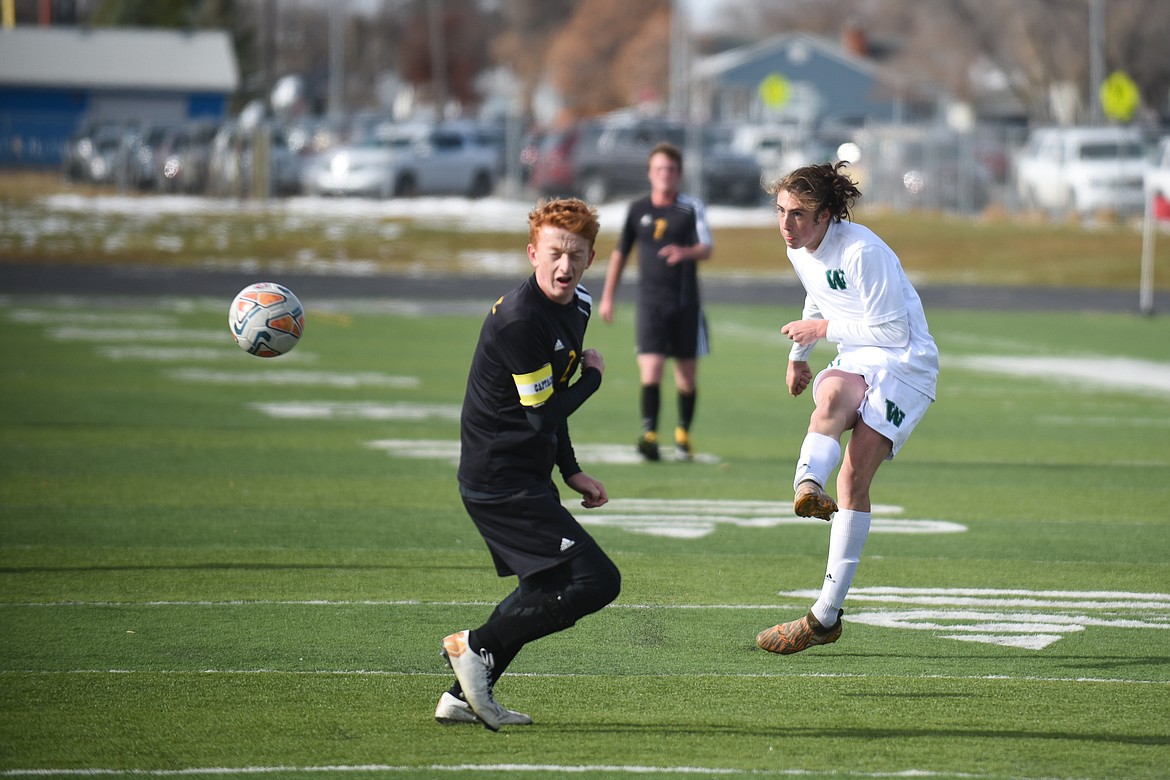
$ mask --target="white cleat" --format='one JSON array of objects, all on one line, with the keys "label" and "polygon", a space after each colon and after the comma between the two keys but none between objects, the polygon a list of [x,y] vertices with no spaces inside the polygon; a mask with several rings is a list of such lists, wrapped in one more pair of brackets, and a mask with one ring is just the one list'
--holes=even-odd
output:
[{"label": "white cleat", "polygon": [[[469,704],[448,692],[444,692],[437,705],[435,712],[435,721],[446,725],[468,723],[481,723]],[[529,715],[503,708],[500,725],[532,725],[533,721]]]},{"label": "white cleat", "polygon": [[464,630],[444,637],[441,654],[457,678],[470,707],[486,728],[497,732],[502,723],[505,711],[493,698],[490,677],[491,664],[490,655],[486,659],[471,650],[467,643],[468,631]]}]

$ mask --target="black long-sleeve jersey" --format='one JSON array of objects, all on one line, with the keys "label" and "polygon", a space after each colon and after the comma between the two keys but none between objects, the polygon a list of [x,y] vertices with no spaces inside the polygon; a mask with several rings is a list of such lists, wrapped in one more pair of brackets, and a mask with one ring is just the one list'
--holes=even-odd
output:
[{"label": "black long-sleeve jersey", "polygon": [[697,263],[685,262],[670,266],[657,254],[663,247],[672,244],[691,246],[699,243],[713,245],[703,202],[687,194],[680,194],[669,206],[655,206],[648,195],[631,203],[617,246],[620,252],[627,256],[636,245],[639,276],[638,292],[640,304],[660,303],[699,306]]},{"label": "black long-sleeve jersey", "polygon": [[507,495],[549,481],[555,464],[565,479],[579,472],[568,431],[567,417],[600,386],[601,374],[595,369],[586,370],[574,385],[569,384],[580,363],[592,300],[585,287],[578,286],[574,300],[566,305],[553,302],[543,295],[534,276],[497,300],[484,321],[469,373],[461,417],[461,455],[457,478],[463,489],[491,495]]}]

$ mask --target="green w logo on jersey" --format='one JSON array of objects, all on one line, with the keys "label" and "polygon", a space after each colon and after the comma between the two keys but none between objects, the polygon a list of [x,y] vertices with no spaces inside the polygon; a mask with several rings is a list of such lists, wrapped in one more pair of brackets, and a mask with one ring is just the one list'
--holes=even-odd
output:
[{"label": "green w logo on jersey", "polygon": [[901,410],[898,406],[891,401],[886,400],[886,417],[888,422],[899,428],[905,417],[905,412]]},{"label": "green w logo on jersey", "polygon": [[836,290],[843,290],[847,289],[846,279],[843,271],[839,269],[830,269],[825,272],[827,281],[831,289]]}]

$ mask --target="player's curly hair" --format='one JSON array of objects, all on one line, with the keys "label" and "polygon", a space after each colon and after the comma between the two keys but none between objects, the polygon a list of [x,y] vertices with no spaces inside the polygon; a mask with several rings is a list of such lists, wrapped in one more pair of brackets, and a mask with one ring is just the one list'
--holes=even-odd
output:
[{"label": "player's curly hair", "polygon": [[781,191],[786,191],[806,210],[814,214],[826,209],[833,221],[850,220],[853,204],[861,197],[861,193],[852,178],[842,171],[849,163],[842,161],[835,164],[828,163],[805,166],[775,180],[766,187],[766,193],[774,196]]},{"label": "player's curly hair", "polygon": [[541,200],[530,212],[528,218],[530,231],[529,242],[535,244],[541,228],[546,225],[558,227],[585,238],[592,248],[598,234],[600,225],[597,211],[583,200],[576,198],[557,198],[549,200]]}]

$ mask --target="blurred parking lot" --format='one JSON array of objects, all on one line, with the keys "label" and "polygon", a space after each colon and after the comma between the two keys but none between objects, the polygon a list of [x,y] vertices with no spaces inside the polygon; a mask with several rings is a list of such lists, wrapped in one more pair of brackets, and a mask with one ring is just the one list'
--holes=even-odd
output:
[{"label": "blurred parking lot", "polygon": [[[687,188],[716,205],[765,205],[764,185],[802,164],[846,160],[862,190],[865,206],[976,215],[990,208],[1062,215],[1133,217],[1153,198],[1167,198],[1168,137],[1133,129],[1117,132],[1071,128],[975,127],[962,133],[934,124],[880,124],[812,129],[748,124],[690,125],[664,119],[618,113],[556,128],[510,127],[504,122],[399,122],[365,115],[340,121],[318,119],[282,124],[236,117],[223,122],[141,126],[102,124],[83,127],[62,150],[62,175],[70,181],[110,186],[117,190],[249,198],[283,197],[304,194],[385,199],[427,195],[479,197],[503,193],[528,197],[575,195],[598,204],[628,198],[646,189],[645,158],[655,142],[671,141],[685,150]],[[1096,189],[1082,190],[1076,139],[1084,136],[1124,140],[1087,147],[1098,170],[1126,171],[1105,182],[1095,174]],[[1055,148],[1052,138],[1071,139],[1068,152]],[[1037,174],[1038,149],[1044,161]]]}]

